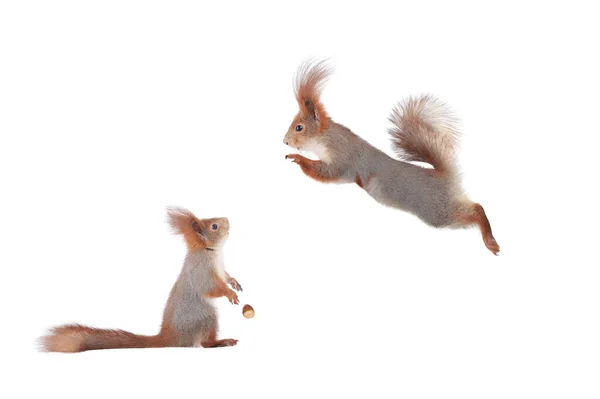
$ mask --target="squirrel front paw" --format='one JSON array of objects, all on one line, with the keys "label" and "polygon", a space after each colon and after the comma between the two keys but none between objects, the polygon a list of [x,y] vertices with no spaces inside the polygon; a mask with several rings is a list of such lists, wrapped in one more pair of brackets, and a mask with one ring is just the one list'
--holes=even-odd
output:
[{"label": "squirrel front paw", "polygon": [[285,159],[289,159],[293,161],[291,162],[297,163],[301,162],[303,159],[307,159],[306,158],[299,154],[289,154],[285,156]]},{"label": "squirrel front paw", "polygon": [[229,290],[226,296],[228,296],[227,297],[231,304],[239,304],[239,301],[238,296],[234,291],[230,290]]},{"label": "squirrel front paw", "polygon": [[230,278],[229,283],[234,290],[239,291],[243,291],[242,287],[239,283],[235,278]]}]

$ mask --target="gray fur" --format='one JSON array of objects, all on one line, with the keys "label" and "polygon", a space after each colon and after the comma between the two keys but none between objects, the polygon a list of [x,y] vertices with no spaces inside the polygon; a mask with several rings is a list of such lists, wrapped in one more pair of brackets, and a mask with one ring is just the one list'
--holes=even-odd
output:
[{"label": "gray fur", "polygon": [[211,299],[206,298],[205,294],[218,285],[215,276],[216,265],[220,260],[222,248],[212,250],[206,249],[195,252],[188,252],[179,276],[172,290],[165,310],[163,324],[174,328],[176,337],[178,342],[174,342],[174,346],[190,346],[197,345],[211,331],[218,329],[218,320],[217,311]]},{"label": "gray fur", "polygon": [[[476,224],[480,228],[485,245],[493,254],[498,254],[499,246],[492,234],[491,227],[482,206],[469,200],[462,191],[455,157],[459,136],[456,121],[452,112],[444,103],[429,95],[410,97],[396,106],[389,118],[393,125],[389,130],[394,150],[401,160],[394,159],[372,146],[345,127],[332,121],[328,116],[320,99],[323,84],[329,76],[329,70],[323,62],[308,62],[299,68],[296,78],[295,94],[300,110],[291,123],[283,140],[285,144],[297,149],[311,151],[319,157],[320,161],[311,160],[298,154],[287,154],[286,158],[299,165],[306,175],[318,181],[356,183],[377,201],[385,205],[411,212],[429,225],[436,227],[467,227]],[[434,169],[418,166],[408,162],[426,162]]]},{"label": "gray fur", "polygon": [[376,200],[385,205],[413,213],[429,225],[438,227],[452,225],[452,219],[450,214],[456,184],[451,176],[446,177],[439,175],[435,175],[433,169],[428,169],[394,159],[371,145],[344,126],[331,121],[330,126],[316,140],[327,149],[330,160],[322,164],[322,173],[326,176],[337,179],[343,182],[354,183],[358,174],[366,191]]}]

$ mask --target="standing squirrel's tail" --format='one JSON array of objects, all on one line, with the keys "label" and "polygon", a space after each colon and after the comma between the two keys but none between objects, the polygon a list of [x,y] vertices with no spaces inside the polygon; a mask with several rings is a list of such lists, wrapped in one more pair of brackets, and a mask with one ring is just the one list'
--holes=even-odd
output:
[{"label": "standing squirrel's tail", "polygon": [[146,336],[133,334],[124,330],[101,329],[93,328],[75,324],[56,327],[51,330],[49,335],[40,338],[41,350],[49,352],[80,352],[88,350],[104,349],[166,347],[167,342],[160,334],[155,336]]},{"label": "standing squirrel's tail", "polygon": [[452,113],[445,104],[429,95],[424,95],[420,97],[411,97],[399,104],[393,109],[389,119],[394,126],[388,130],[393,140],[393,148],[401,159],[407,161],[416,161],[429,163],[437,170],[444,173],[456,173],[456,166],[454,158],[459,136],[456,126],[456,121]]}]

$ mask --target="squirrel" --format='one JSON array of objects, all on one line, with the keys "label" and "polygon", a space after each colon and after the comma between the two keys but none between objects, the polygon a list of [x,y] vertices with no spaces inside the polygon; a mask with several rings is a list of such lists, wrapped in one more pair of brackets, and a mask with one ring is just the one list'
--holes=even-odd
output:
[{"label": "squirrel", "polygon": [[[306,175],[320,182],[355,183],[381,204],[410,212],[429,225],[435,227],[469,227],[475,225],[479,226],[485,246],[496,256],[500,248],[493,235],[489,221],[482,206],[469,200],[461,187],[455,155],[459,134],[454,116],[447,106],[430,95],[411,97],[400,103],[393,109],[389,119],[393,126],[389,130],[393,146],[399,160],[393,158],[371,145],[346,127],[332,120],[320,100],[323,86],[332,73],[324,61],[314,61],[308,60],[300,66],[295,77],[294,90],[299,109],[284,138],[284,144],[300,150],[307,150],[317,155],[320,160],[312,160],[298,154],[288,154],[285,158],[297,163]],[[412,163],[414,161],[428,163],[434,168],[421,167]]]},{"label": "squirrel", "polygon": [[217,339],[218,321],[216,309],[212,302],[212,298],[225,297],[233,304],[239,304],[238,296],[227,284],[237,291],[242,291],[241,285],[225,271],[222,256],[223,248],[229,233],[229,222],[227,218],[199,219],[186,209],[171,206],[167,212],[167,219],[175,234],[183,234],[188,250],[182,270],[171,291],[164,311],[162,325],[158,334],[151,336],[138,335],[122,330],[92,328],[76,324],[59,326],[51,329],[50,334],[40,339],[41,350],[52,352],[78,352],[100,349],[134,348],[183,347],[201,347],[210,348],[236,345],[238,341],[234,339]]}]

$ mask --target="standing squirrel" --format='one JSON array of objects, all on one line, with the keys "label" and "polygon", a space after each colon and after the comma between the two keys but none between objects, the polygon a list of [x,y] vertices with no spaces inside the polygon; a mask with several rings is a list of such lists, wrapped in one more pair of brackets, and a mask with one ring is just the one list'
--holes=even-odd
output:
[{"label": "standing squirrel", "polygon": [[175,234],[182,234],[187,244],[188,252],[181,272],[171,291],[165,308],[160,333],[152,336],[137,335],[123,330],[99,329],[75,324],[56,327],[51,330],[50,334],[41,338],[42,350],[54,352],[79,352],[98,349],[168,347],[204,347],[209,348],[236,345],[238,341],[234,339],[217,339],[218,321],[216,309],[212,302],[212,298],[225,297],[233,304],[239,303],[237,294],[228,285],[238,291],[242,290],[240,284],[225,271],[222,256],[223,247],[229,234],[229,223],[228,218],[198,219],[188,210],[181,208],[168,208],[168,220]]},{"label": "standing squirrel", "polygon": [[[492,234],[491,227],[482,206],[469,200],[462,190],[455,157],[459,134],[452,113],[443,103],[428,95],[409,98],[394,108],[389,118],[393,126],[389,131],[395,152],[401,160],[394,159],[371,145],[344,126],[333,121],[329,116],[320,100],[322,89],[331,72],[323,61],[317,62],[308,61],[299,67],[295,80],[295,94],[300,109],[284,138],[285,144],[300,150],[305,150],[315,153],[320,160],[312,160],[298,154],[290,154],[285,157],[298,164],[306,175],[320,182],[355,183],[380,203],[413,213],[432,227],[466,227],[477,225],[480,229],[486,247],[497,256],[500,248]],[[414,165],[411,161],[426,162],[434,169]]]}]

